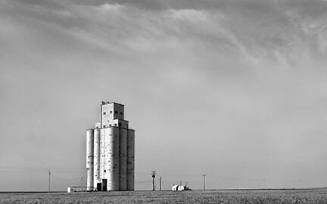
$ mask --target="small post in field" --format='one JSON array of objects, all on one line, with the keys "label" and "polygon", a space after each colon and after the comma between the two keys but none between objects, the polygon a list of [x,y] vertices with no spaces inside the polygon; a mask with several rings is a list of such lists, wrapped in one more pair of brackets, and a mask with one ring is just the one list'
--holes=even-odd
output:
[{"label": "small post in field", "polygon": [[161,192],[161,186],[162,177],[160,175],[159,177],[160,187],[159,185],[160,188],[159,188]]},{"label": "small post in field", "polygon": [[51,172],[49,168],[48,171],[48,190],[49,194],[50,192],[51,188],[50,190],[51,176]]},{"label": "small post in field", "polygon": [[205,192],[206,188],[206,174],[201,175],[203,176],[203,189]]}]

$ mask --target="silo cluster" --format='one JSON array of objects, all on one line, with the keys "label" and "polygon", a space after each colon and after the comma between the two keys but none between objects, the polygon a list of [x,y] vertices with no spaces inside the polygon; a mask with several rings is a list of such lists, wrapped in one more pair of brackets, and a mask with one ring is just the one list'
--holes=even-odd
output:
[{"label": "silo cluster", "polygon": [[124,120],[124,105],[112,102],[101,102],[101,123],[97,123],[95,127],[86,131],[86,157],[87,179],[87,191],[134,191],[135,147],[135,132],[133,129],[129,129],[128,125],[128,121]]}]

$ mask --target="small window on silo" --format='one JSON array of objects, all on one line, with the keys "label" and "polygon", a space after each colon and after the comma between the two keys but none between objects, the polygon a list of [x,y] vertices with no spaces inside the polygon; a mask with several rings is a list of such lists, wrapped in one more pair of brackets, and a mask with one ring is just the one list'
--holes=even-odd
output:
[{"label": "small window on silo", "polygon": [[106,115],[106,112],[103,112],[103,115]]},{"label": "small window on silo", "polygon": [[112,114],[112,111],[110,111],[110,114]]}]

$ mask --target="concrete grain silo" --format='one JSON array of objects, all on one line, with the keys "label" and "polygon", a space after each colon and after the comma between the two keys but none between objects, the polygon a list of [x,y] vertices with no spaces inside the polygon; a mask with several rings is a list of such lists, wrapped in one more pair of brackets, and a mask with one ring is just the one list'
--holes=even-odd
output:
[{"label": "concrete grain silo", "polygon": [[124,128],[122,128],[118,131],[120,131],[120,149],[119,153],[120,163],[120,190],[127,190],[127,136],[128,130]]},{"label": "concrete grain silo", "polygon": [[94,130],[92,129],[90,129],[86,131],[86,159],[87,177],[87,190],[89,190],[89,191],[93,189],[93,185],[94,165],[94,143]]},{"label": "concrete grain silo", "polygon": [[103,162],[102,168],[103,174],[102,181],[103,189],[104,191],[109,190],[116,191],[120,190],[119,187],[119,174],[120,176],[119,167],[120,162],[119,153],[119,132],[117,127],[109,127],[107,128],[103,128],[103,132],[104,144],[103,153],[102,157],[104,161]]},{"label": "concrete grain silo", "polygon": [[128,130],[127,145],[127,190],[132,191],[134,191],[134,184],[135,166],[135,131],[131,129]]},{"label": "concrete grain silo", "polygon": [[134,151],[134,142],[135,144],[134,130],[128,128],[128,121],[124,120],[124,105],[112,102],[101,102],[101,123],[94,129],[87,130],[86,134],[87,144],[87,190],[108,191],[117,191],[134,190],[134,162],[135,158]]},{"label": "concrete grain silo", "polygon": [[96,190],[97,187],[97,183],[101,183],[100,170],[100,157],[101,159],[100,152],[100,128],[95,128],[94,131],[94,159],[93,174],[94,172],[93,186]]}]

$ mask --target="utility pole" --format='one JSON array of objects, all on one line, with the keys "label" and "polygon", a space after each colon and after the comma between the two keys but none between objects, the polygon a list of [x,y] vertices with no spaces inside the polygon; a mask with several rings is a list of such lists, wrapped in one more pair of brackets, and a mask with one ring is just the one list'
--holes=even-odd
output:
[{"label": "utility pole", "polygon": [[161,190],[161,184],[162,178],[163,177],[159,176],[160,186],[160,192]]},{"label": "utility pole", "polygon": [[201,175],[203,176],[203,189],[205,192],[206,186],[206,174]]},{"label": "utility pole", "polygon": [[152,181],[153,187],[153,191],[155,191],[155,181],[154,180],[156,175],[156,171],[152,171]]},{"label": "utility pole", "polygon": [[48,171],[48,190],[49,194],[50,192],[51,188],[50,190],[51,176],[51,172],[49,168]]},{"label": "utility pole", "polygon": [[83,188],[83,176],[81,176],[81,188]]}]

